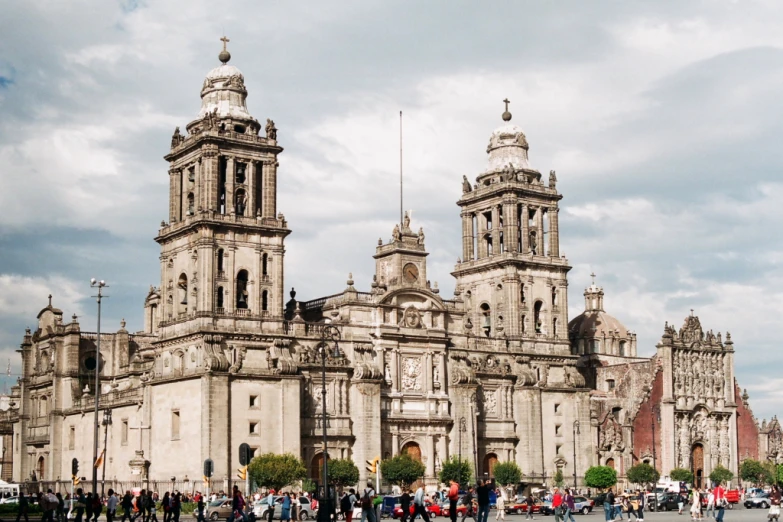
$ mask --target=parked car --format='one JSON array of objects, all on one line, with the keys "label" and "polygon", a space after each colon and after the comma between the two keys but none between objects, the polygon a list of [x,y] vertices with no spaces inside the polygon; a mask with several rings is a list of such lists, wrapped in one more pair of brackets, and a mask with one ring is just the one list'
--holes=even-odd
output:
[{"label": "parked car", "polygon": [[657,508],[658,511],[663,511],[678,510],[679,506],[678,505],[680,501],[680,494],[676,493],[668,492],[659,497]]},{"label": "parked car", "polygon": [[[300,496],[299,501],[300,510],[298,519],[304,521],[315,518],[315,512],[308,497]],[[253,504],[253,512],[257,520],[266,518],[269,507],[267,501],[268,497],[264,497]],[[282,496],[274,496],[275,509],[273,518],[280,519],[282,512]],[[231,507],[231,499],[228,500],[229,516]],[[210,520],[218,520],[218,518],[213,518]]]},{"label": "parked car", "polygon": [[[432,502],[428,498],[425,501],[425,508],[430,517],[434,517],[442,515],[442,506]],[[392,516],[393,520],[394,519],[402,518],[403,512],[401,505],[397,504],[394,509]],[[413,516],[415,509],[412,502],[411,503],[409,510],[411,516]],[[462,513],[461,512],[458,505],[458,514]]]},{"label": "parked car", "polygon": [[[527,512],[527,503],[524,501],[519,502],[509,503],[505,509],[506,513],[509,514],[515,513],[518,514],[523,514]],[[533,505],[532,513],[540,513],[543,503],[539,501],[535,501]]]},{"label": "parked car", "polygon": [[747,509],[756,508],[766,509],[770,507],[769,493],[759,493],[754,496],[746,499],[744,505]]},{"label": "parked car", "polygon": [[585,515],[591,513],[594,507],[594,501],[585,497],[581,496],[576,496],[574,497],[576,512],[581,513]]},{"label": "parked car", "polygon": [[9,497],[5,497],[1,499],[0,500],[0,504],[18,504],[19,500],[19,496],[13,496]]},{"label": "parked car", "polygon": [[[450,517],[450,505],[449,500],[441,504],[441,512],[442,516],[446,517]],[[461,497],[457,503],[457,515],[460,516],[464,515],[467,511],[467,506],[461,503]]]},{"label": "parked car", "polygon": [[206,509],[206,513],[205,515],[208,520],[215,521],[222,519],[227,519],[232,513],[232,499],[220,499],[209,503]]}]

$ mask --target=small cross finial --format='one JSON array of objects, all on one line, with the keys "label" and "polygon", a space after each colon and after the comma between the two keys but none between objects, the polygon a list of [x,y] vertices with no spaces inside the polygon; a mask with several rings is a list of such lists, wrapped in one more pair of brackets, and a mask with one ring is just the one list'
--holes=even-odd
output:
[{"label": "small cross finial", "polygon": [[690,309],[691,315],[693,318],[694,314],[694,309]]},{"label": "small cross finial", "polygon": [[503,101],[505,105],[505,110],[503,114],[502,115],[502,119],[507,122],[511,120],[512,116],[508,109],[508,108],[510,101],[506,97]]},{"label": "small cross finial", "polygon": [[596,275],[593,271],[593,273],[591,273],[592,283],[592,285],[595,285],[595,279]]},{"label": "small cross finial", "polygon": [[230,41],[225,35],[219,39],[223,42],[223,50],[219,54],[218,58],[224,65],[231,59],[231,54],[227,50],[226,44]]},{"label": "small cross finial", "polygon": [[225,35],[219,39],[223,42],[223,51],[227,51],[227,43],[231,40],[228,38]]},{"label": "small cross finial", "polygon": [[52,296],[53,298],[52,294],[49,294],[48,297],[49,305],[51,308],[52,304]]}]

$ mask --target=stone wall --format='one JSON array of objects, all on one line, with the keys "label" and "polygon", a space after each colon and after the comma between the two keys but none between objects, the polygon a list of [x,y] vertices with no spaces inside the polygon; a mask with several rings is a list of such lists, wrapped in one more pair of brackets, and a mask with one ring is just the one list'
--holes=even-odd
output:
[{"label": "stone wall", "polygon": [[[634,463],[641,462],[650,458],[655,453],[655,463],[654,467],[664,475],[670,470],[662,470],[661,449],[661,424],[659,418],[661,398],[663,394],[663,375],[662,371],[657,371],[653,380],[649,396],[640,406],[633,422],[633,455]],[[653,450],[653,430],[655,439],[655,452]]]}]

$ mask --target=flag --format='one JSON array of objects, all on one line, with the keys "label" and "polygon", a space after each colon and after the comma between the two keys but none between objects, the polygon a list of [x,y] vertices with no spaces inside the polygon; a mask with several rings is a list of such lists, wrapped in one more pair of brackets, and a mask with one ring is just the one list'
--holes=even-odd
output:
[{"label": "flag", "polygon": [[105,452],[105,449],[101,451],[101,453],[95,463],[94,467],[96,468],[100,468],[103,464]]}]

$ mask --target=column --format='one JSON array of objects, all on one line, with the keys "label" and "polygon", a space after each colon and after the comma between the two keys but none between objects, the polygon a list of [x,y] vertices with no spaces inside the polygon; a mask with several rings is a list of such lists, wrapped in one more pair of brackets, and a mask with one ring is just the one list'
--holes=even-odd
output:
[{"label": "column", "polygon": [[446,357],[445,353],[440,353],[438,362],[439,366],[439,374],[440,390],[442,394],[447,394],[447,389],[448,377],[446,373]]},{"label": "column", "polygon": [[266,218],[276,218],[276,162],[273,158],[263,162],[262,174],[263,180],[262,212],[262,216]]},{"label": "column", "polygon": [[426,440],[427,461],[426,466],[426,472],[425,476],[430,477],[435,477],[435,449],[434,438],[432,434],[428,434]]},{"label": "column", "polygon": [[520,216],[521,220],[521,252],[525,254],[529,253],[530,249],[529,240],[529,208],[527,204],[522,204]]},{"label": "column", "polygon": [[486,243],[484,239],[484,235],[486,231],[486,220],[484,215],[481,211],[476,214],[476,220],[478,228],[477,238],[476,242],[477,246],[477,258],[479,259],[487,257],[487,252]]},{"label": "column", "polygon": [[235,189],[235,180],[236,176],[235,171],[235,164],[236,162],[234,157],[227,157],[226,176],[226,214],[231,215],[236,215],[234,195]]},{"label": "column", "polygon": [[499,205],[493,205],[492,210],[492,245],[493,255],[498,255],[501,253],[500,238],[501,229],[499,225],[500,224],[499,213]]},{"label": "column", "polygon": [[468,212],[462,212],[463,252],[463,261],[468,261],[473,259],[473,226],[471,214]]},{"label": "column", "polygon": [[505,238],[506,251],[513,252],[518,252],[518,242],[517,240],[519,232],[518,213],[518,208],[516,203],[511,202],[506,204],[504,210],[504,216],[506,225]]},{"label": "column", "polygon": [[254,199],[255,205],[253,209],[253,216],[257,216],[261,213],[263,205],[263,164],[259,161],[253,161],[254,183]]},{"label": "column", "polygon": [[433,389],[432,382],[432,353],[428,351],[425,355],[424,360],[424,365],[425,389],[428,394],[432,393]]},{"label": "column", "polygon": [[246,202],[247,205],[245,215],[249,217],[254,218],[256,214],[255,210],[256,204],[256,161],[248,160],[246,166],[247,201]]},{"label": "column", "polygon": [[550,228],[549,232],[550,236],[550,257],[558,258],[560,257],[559,250],[559,221],[558,223],[559,208],[552,208],[549,212],[549,222]]},{"label": "column", "polygon": [[399,453],[399,437],[398,433],[394,432],[393,434],[392,432],[392,457],[397,456]]},{"label": "column", "polygon": [[169,170],[170,180],[170,215],[169,220],[171,224],[178,220],[177,203],[179,201],[178,184],[178,171],[173,169]]},{"label": "column", "polygon": [[202,156],[199,169],[199,175],[197,178],[197,183],[201,184],[202,204],[202,208],[209,211],[218,211],[217,194],[217,155],[211,151],[205,151]]},{"label": "column", "polygon": [[537,255],[542,256],[544,255],[544,231],[543,220],[544,208],[539,206],[536,210],[536,218],[535,220],[537,232],[536,238],[537,248]]},{"label": "column", "polygon": [[399,350],[396,348],[391,348],[391,366],[390,370],[392,382],[391,381],[392,392],[394,393],[398,391],[398,362]]}]

